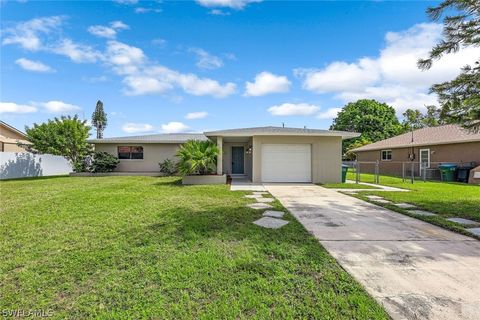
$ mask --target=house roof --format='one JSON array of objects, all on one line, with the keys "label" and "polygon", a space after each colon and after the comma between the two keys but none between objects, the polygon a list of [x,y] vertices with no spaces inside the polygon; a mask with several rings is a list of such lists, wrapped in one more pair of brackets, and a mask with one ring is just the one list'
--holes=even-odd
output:
[{"label": "house roof", "polygon": [[473,133],[466,130],[460,126],[451,124],[452,125],[445,125],[434,127],[430,127],[419,129],[413,131],[413,143],[412,140],[412,132],[405,133],[397,136],[360,147],[352,150],[354,152],[358,152],[384,149],[397,148],[421,146],[445,144],[449,144],[471,142],[480,141],[480,133]]},{"label": "house roof", "polygon": [[215,131],[205,132],[204,134],[207,136],[228,136],[232,137],[239,136],[252,136],[271,135],[294,136],[298,135],[303,136],[339,136],[345,139],[357,137],[361,134],[353,132],[338,131],[317,129],[297,128],[281,127],[267,126],[265,127],[242,128],[236,129],[231,129]]},{"label": "house roof", "polygon": [[23,132],[6,123],[5,122],[0,120],[0,126],[3,126],[12,131],[13,131],[21,136],[25,139],[27,138],[27,135]]},{"label": "house roof", "polygon": [[106,143],[183,143],[189,140],[205,140],[209,139],[204,135],[199,133],[186,133],[182,134],[161,134],[141,135],[137,136],[117,137],[98,139],[89,139],[88,142],[97,144]]}]

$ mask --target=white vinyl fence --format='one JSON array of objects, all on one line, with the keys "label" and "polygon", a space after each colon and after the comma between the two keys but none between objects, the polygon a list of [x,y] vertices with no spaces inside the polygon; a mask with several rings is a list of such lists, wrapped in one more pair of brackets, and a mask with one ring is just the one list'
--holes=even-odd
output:
[{"label": "white vinyl fence", "polygon": [[14,153],[16,152],[0,152],[0,180],[7,179],[44,176],[65,175],[73,171],[71,165],[64,157],[47,154],[34,154],[26,152]]}]

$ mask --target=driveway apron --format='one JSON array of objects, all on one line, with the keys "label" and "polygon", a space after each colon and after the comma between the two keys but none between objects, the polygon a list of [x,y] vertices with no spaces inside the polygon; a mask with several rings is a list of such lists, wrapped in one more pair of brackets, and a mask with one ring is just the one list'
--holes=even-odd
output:
[{"label": "driveway apron", "polygon": [[374,298],[381,303],[393,319],[480,319],[480,241],[441,228],[430,224],[383,208],[349,196],[311,184],[265,184],[266,189],[284,205],[321,243],[340,264],[363,285]]}]

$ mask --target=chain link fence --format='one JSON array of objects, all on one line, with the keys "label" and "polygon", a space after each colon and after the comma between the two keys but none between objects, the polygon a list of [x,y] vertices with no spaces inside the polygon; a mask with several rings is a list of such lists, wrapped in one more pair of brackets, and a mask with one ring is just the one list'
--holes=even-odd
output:
[{"label": "chain link fence", "polygon": [[[353,172],[356,182],[379,183],[380,177],[383,176],[390,176],[402,178],[403,180],[412,182],[417,181],[437,180],[438,181],[442,180],[442,174],[440,168],[440,166],[448,164],[456,167],[454,175],[454,181],[464,182],[468,182],[469,171],[477,165],[475,162],[429,162],[431,163],[414,161],[403,162],[395,161],[344,161],[343,164],[349,166],[349,172]],[[362,176],[361,173],[367,173],[372,175],[370,176]]]}]

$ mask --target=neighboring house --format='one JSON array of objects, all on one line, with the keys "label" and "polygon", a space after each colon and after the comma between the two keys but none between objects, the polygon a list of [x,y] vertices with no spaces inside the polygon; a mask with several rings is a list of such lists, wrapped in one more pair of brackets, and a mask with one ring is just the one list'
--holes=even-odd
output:
[{"label": "neighboring house", "polygon": [[209,139],[217,143],[221,151],[218,159],[217,174],[223,174],[244,176],[254,182],[312,182],[316,183],[341,182],[341,154],[342,140],[359,136],[357,133],[338,131],[276,127],[259,127],[206,132],[202,134],[162,134],[128,137],[97,139],[88,140],[94,144],[97,151],[105,151],[120,158],[120,164],[115,171],[128,172],[159,172],[159,167],[158,163],[166,159],[175,159],[175,155],[180,145],[189,140],[195,139],[204,140]]},{"label": "neighboring house", "polygon": [[[420,174],[419,169],[419,163],[424,163],[427,169],[428,177],[438,177],[439,173],[437,168],[440,163],[454,163],[460,166],[471,166],[480,165],[480,133],[473,133],[468,131],[457,125],[452,124],[433,127],[427,127],[357,148],[352,150],[357,156],[357,161],[362,162],[374,162],[378,161],[380,166],[380,173],[395,174],[401,175],[402,171],[402,163],[410,163],[413,158],[413,163],[417,164],[414,169],[416,175]],[[366,164],[360,164],[364,172],[371,172],[373,167]],[[410,165],[406,164],[406,168],[410,172]]]},{"label": "neighboring house", "polygon": [[29,143],[26,139],[26,134],[15,128],[0,120],[0,152],[25,152],[25,149],[17,145],[18,142],[25,143]]}]

